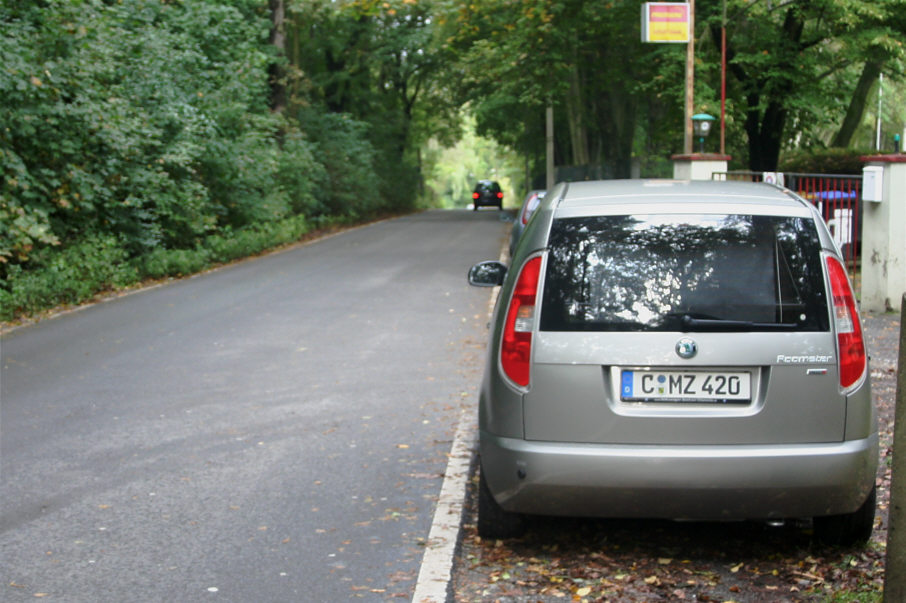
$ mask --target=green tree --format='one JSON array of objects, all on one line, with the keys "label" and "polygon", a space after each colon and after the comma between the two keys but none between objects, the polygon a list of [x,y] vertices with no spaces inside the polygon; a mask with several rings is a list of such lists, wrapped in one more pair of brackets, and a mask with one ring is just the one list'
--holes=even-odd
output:
[{"label": "green tree", "polygon": [[681,125],[677,100],[682,94],[682,81],[668,76],[682,73],[682,55],[677,47],[660,47],[640,44],[639,6],[631,3],[591,3],[574,0],[493,0],[465,5],[450,4],[444,22],[449,32],[448,44],[457,59],[452,69],[464,72],[457,89],[461,99],[470,101],[477,115],[479,130],[491,132],[500,140],[525,153],[538,165],[544,149],[544,108],[549,104],[555,107],[557,164],[607,166],[608,175],[629,177],[632,154],[639,144],[646,149],[652,140],[668,149],[675,144],[677,129],[648,127],[672,117]]},{"label": "green tree", "polygon": [[295,134],[291,160],[281,154],[275,140],[284,123],[268,111],[269,93],[267,66],[273,62],[267,39],[269,26],[266,9],[258,0],[170,2],[159,0],[124,0],[114,3],[97,0],[72,0],[46,3],[7,3],[0,7],[0,54],[4,67],[0,75],[0,262],[26,263],[37,246],[68,243],[93,233],[119,236],[133,255],[161,247],[192,247],[202,237],[223,229],[282,218],[311,204],[311,186],[284,174],[285,169],[317,168],[311,145]]},{"label": "green tree", "polygon": [[[639,4],[566,0],[486,0],[467,4],[447,2],[443,21],[459,99],[471,103],[481,129],[537,160],[543,147],[543,107],[549,102],[556,108],[558,165],[607,163],[614,175],[627,175],[631,156],[666,155],[681,150],[684,46],[640,44],[639,40]],[[780,150],[796,145],[826,145],[825,132],[839,129],[838,145],[848,141],[850,125],[840,123],[849,106],[854,120],[863,113],[866,95],[881,68],[894,77],[902,72],[904,0],[805,0],[787,3],[770,0],[726,0],[729,61],[728,138],[732,154],[756,170],[775,170]],[[695,98],[697,111],[717,112],[719,99],[721,0],[700,0],[696,5],[697,29]]]},{"label": "green tree", "polygon": [[[797,144],[824,144],[816,134],[832,124],[839,124],[849,105],[852,119],[858,123],[870,85],[882,67],[901,60],[904,52],[902,22],[906,4],[901,0],[806,0],[794,2],[727,0],[727,50],[731,97],[735,100],[736,118],[741,118],[747,142],[744,152],[751,170],[772,171],[776,169],[781,149]],[[699,18],[711,32],[710,61],[716,62],[720,41],[721,1],[701,0],[696,6]],[[851,136],[852,123],[844,123],[835,140],[836,145],[848,144]]]},{"label": "green tree", "polygon": [[880,76],[885,70],[897,80],[902,81],[906,71],[906,45],[903,40],[906,36],[906,3],[881,3],[876,6],[878,12],[866,20],[865,27],[853,33],[852,45],[858,52],[854,59],[850,72],[857,70],[861,61],[861,70],[841,125],[830,144],[835,147],[846,147],[850,145],[865,112],[867,103],[871,92],[879,81]]},{"label": "green tree", "polygon": [[374,166],[380,180],[378,196],[388,200],[389,208],[412,207],[421,183],[418,149],[423,142],[437,132],[450,131],[452,122],[458,117],[449,98],[442,94],[436,80],[440,64],[434,41],[433,4],[430,0],[359,0],[344,2],[324,0],[294,1],[289,7],[290,18],[287,23],[288,52],[293,68],[301,74],[297,88],[306,90],[312,106],[326,113],[343,115],[367,125],[362,131],[375,151]]}]

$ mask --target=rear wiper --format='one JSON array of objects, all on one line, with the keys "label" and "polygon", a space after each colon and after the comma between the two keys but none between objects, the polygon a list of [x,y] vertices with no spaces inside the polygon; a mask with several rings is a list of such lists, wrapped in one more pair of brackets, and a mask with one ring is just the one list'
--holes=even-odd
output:
[{"label": "rear wiper", "polygon": [[715,317],[701,318],[696,318],[689,314],[684,314],[681,319],[681,323],[684,330],[747,330],[751,329],[770,330],[793,330],[798,326],[794,323],[768,323],[740,320],[720,319]]}]

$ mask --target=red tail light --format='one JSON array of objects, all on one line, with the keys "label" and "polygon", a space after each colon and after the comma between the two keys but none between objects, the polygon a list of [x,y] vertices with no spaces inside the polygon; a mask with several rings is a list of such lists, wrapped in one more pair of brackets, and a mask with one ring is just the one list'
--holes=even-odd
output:
[{"label": "red tail light", "polygon": [[540,199],[538,195],[533,195],[531,199],[524,204],[523,210],[521,214],[520,220],[522,225],[525,226],[539,204],[540,203]]},{"label": "red tail light", "polygon": [[867,358],[858,314],[853,293],[843,265],[834,257],[828,256],[826,261],[833,299],[833,317],[837,338],[840,387],[845,390],[850,389],[862,379],[867,369]]},{"label": "red tail light", "polygon": [[529,385],[532,333],[541,261],[541,257],[534,257],[525,264],[517,280],[509,306],[501,344],[500,359],[503,372],[516,384],[525,387]]},{"label": "red tail light", "polygon": [[475,192],[472,193],[472,198],[474,199],[478,199],[479,197],[479,193]]},{"label": "red tail light", "polygon": [[503,195],[504,196],[502,192],[498,192],[496,195],[498,199],[503,199]]}]

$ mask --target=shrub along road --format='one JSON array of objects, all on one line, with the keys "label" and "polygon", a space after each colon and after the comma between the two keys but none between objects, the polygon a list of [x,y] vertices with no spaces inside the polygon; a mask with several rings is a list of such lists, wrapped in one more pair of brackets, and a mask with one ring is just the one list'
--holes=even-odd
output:
[{"label": "shrub along road", "polygon": [[308,244],[95,305],[7,333],[2,339],[0,522],[0,600],[133,601],[302,601],[379,600],[411,597],[454,432],[464,407],[473,404],[487,315],[487,292],[467,286],[465,275],[472,263],[498,255],[507,233],[496,212],[431,211],[369,225]]}]

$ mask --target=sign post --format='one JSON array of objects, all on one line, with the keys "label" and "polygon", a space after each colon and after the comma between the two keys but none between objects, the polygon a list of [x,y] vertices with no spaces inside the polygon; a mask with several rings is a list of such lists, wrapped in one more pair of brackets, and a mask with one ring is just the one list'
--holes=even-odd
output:
[{"label": "sign post", "polygon": [[687,43],[684,131],[684,154],[691,155],[693,144],[693,129],[691,117],[694,109],[694,0],[686,2],[646,2],[642,8],[642,41],[653,43]]}]

